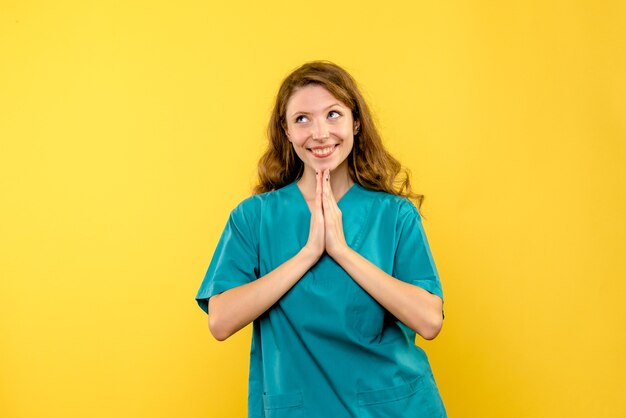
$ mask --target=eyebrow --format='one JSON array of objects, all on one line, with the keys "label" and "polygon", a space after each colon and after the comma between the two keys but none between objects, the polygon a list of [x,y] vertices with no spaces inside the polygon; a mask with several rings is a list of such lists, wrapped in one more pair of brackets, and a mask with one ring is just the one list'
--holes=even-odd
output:
[{"label": "eyebrow", "polygon": [[[296,115],[297,114],[309,115],[311,113],[306,112],[302,112],[298,111],[299,112],[295,112],[290,116],[292,117]],[[334,103],[322,110],[324,110],[324,111],[332,107],[337,105],[341,107],[341,104],[339,103]]]}]

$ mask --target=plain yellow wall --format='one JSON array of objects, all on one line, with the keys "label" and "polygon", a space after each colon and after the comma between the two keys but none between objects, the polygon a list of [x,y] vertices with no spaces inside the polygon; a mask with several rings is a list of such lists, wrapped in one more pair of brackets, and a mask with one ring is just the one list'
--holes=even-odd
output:
[{"label": "plain yellow wall", "polygon": [[626,8],[623,1],[437,2],[262,2],[156,1],[1,1],[0,15],[0,416],[8,418],[55,417],[245,417],[250,327],[221,344],[210,337],[206,317],[193,300],[230,210],[251,192],[272,101],[283,76],[305,61],[326,58],[347,68],[362,86],[390,150],[412,171],[414,187],[425,196],[425,225],[444,288],[446,316],[442,332],[434,341],[417,341],[427,352],[450,417],[626,417],[626,221]]}]

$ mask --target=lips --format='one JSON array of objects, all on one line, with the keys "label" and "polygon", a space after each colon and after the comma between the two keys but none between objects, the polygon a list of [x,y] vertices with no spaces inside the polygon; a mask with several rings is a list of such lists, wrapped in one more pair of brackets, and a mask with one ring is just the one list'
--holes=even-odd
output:
[{"label": "lips", "polygon": [[333,154],[336,149],[337,149],[338,145],[339,144],[335,144],[324,147],[319,147],[311,149],[307,149],[314,157],[319,158],[326,158]]}]

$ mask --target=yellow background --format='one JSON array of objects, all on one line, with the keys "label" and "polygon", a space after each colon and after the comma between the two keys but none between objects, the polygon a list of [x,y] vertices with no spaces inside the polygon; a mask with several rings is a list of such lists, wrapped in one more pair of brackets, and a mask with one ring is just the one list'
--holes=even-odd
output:
[{"label": "yellow background", "polygon": [[414,188],[425,195],[425,227],[443,283],[446,317],[441,334],[433,341],[417,340],[427,353],[450,417],[626,417],[626,266],[626,47],[626,8],[623,1],[435,2],[386,2],[369,5],[352,0],[331,2],[87,1],[1,1],[0,8],[0,417],[245,417],[250,326],[222,344],[210,338],[206,316],[193,300],[230,210],[248,195],[255,179],[257,160],[265,145],[264,131],[279,83],[293,68],[311,59],[328,59],[345,67],[358,80],[376,116],[388,148],[413,172]]}]

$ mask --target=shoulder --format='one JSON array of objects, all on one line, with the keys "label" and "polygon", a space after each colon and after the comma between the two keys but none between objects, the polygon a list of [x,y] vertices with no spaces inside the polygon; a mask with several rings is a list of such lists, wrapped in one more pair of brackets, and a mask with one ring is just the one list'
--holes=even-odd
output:
[{"label": "shoulder", "polygon": [[421,218],[418,210],[414,203],[409,199],[405,197],[382,191],[377,191],[368,189],[360,185],[360,189],[363,196],[374,201],[373,208],[384,213],[385,216],[391,216],[399,220],[403,220],[409,217],[414,217],[421,220]]},{"label": "shoulder", "polygon": [[279,189],[249,196],[239,202],[231,212],[231,217],[244,218],[249,222],[259,221],[263,208],[275,201],[283,199],[288,192],[288,188],[291,185],[287,185]]}]

